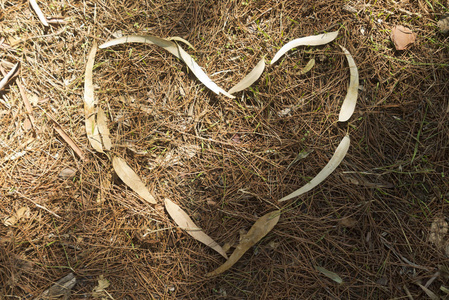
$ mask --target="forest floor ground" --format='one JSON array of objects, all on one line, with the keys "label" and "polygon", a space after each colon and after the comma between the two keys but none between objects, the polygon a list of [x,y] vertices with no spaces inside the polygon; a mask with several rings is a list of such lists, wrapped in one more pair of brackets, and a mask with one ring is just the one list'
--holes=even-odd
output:
[{"label": "forest floor ground", "polygon": [[[77,278],[69,299],[353,299],[419,299],[448,296],[449,242],[447,219],[449,215],[449,38],[438,31],[437,22],[448,10],[448,1],[323,1],[269,0],[183,1],[38,1],[45,16],[62,22],[44,27],[27,1],[0,1],[0,54],[2,71],[8,72],[14,63],[21,62],[19,74],[0,93],[0,299],[35,299],[70,272]],[[267,63],[281,46],[296,38],[338,30],[338,39],[324,46],[295,48],[274,65],[268,65],[260,79],[233,99],[215,95],[191,74],[182,61],[155,45],[129,44],[98,50],[92,75],[97,103],[107,114],[113,149],[105,154],[95,152],[86,136],[83,96],[87,57],[94,41],[100,44],[117,36],[134,34],[184,38],[196,48],[186,49],[216,84],[229,90],[265,56]],[[221,245],[229,245],[229,255],[241,237],[259,217],[277,208],[282,211],[278,224],[228,271],[212,278],[204,275],[224,263],[224,258],[177,227],[164,208],[164,198],[169,198],[187,212],[199,227]],[[345,134],[351,136],[350,150],[338,168],[321,184],[303,196],[284,202],[277,201],[307,183],[326,165]],[[353,117],[346,123],[338,123],[338,114],[349,84],[349,68],[340,44],[352,54],[360,74],[359,97]],[[159,204],[149,205],[121,181],[113,170],[110,156],[121,156],[144,182]],[[407,50],[397,51],[389,35],[395,25],[404,25],[417,34],[416,40]],[[82,151],[82,159],[60,135],[62,129]],[[306,75],[300,72],[312,57],[317,63]],[[107,288],[98,288],[100,277]],[[31,104],[27,109],[23,94]]]}]

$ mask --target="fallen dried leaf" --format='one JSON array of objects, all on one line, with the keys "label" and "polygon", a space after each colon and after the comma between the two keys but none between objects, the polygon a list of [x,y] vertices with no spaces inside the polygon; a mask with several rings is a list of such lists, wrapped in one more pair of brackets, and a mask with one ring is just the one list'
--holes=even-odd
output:
[{"label": "fallen dried leaf", "polygon": [[105,279],[103,275],[100,275],[98,279],[98,284],[94,289],[92,292],[92,296],[95,298],[102,298],[107,296],[108,295],[105,289],[109,287],[110,286],[110,282],[106,279]]},{"label": "fallen dried leaf", "polygon": [[103,153],[103,148],[101,143],[101,139],[98,127],[95,120],[95,102],[94,98],[93,75],[93,69],[97,48],[97,44],[94,40],[91,50],[89,54],[88,59],[86,66],[85,76],[84,95],[84,107],[85,119],[86,131],[88,139],[92,147],[97,151]]},{"label": "fallen dried leaf", "polygon": [[208,277],[213,276],[220,274],[224,272],[233,266],[244,254],[247,250],[253,246],[258,242],[271,231],[278,222],[280,217],[280,212],[281,211],[277,210],[266,214],[257,220],[251,228],[246,235],[244,235],[239,244],[234,251],[227,261],[215,270],[205,275]]},{"label": "fallen dried leaf", "polygon": [[167,211],[171,217],[176,223],[179,226],[195,239],[213,249],[223,256],[224,258],[228,258],[225,251],[222,248],[222,247],[211,238],[193,222],[186,212],[185,212],[177,205],[167,198],[165,200],[165,206]]},{"label": "fallen dried leaf", "polygon": [[31,0],[29,1],[32,8],[33,8],[42,24],[45,26],[49,26],[46,18],[43,14],[41,10],[36,1],[37,0]]},{"label": "fallen dried leaf", "polygon": [[17,72],[19,67],[19,63],[18,63],[14,65],[14,66],[0,82],[0,89],[1,91],[8,82]]},{"label": "fallen dried leaf", "polygon": [[289,42],[280,49],[275,55],[270,64],[273,64],[287,52],[292,49],[299,46],[314,46],[323,45],[328,43],[334,40],[338,35],[338,31],[334,31],[336,32],[331,32],[323,34],[305,37],[296,39]]},{"label": "fallen dried leaf", "polygon": [[315,266],[316,269],[320,272],[327,277],[340,284],[344,281],[342,279],[339,275],[324,268],[319,266]]},{"label": "fallen dried leaf", "polygon": [[113,167],[116,173],[122,181],[138,194],[145,200],[151,204],[156,204],[157,202],[148,190],[144,183],[143,183],[139,177],[128,165],[123,159],[118,157],[114,157],[112,161]]},{"label": "fallen dried leaf", "polygon": [[426,294],[430,299],[434,300],[438,300],[441,298],[438,296],[433,292],[431,290],[424,286],[419,283],[416,284],[420,287],[421,287],[421,288]]},{"label": "fallen dried leaf", "polygon": [[407,49],[410,45],[414,43],[417,35],[410,30],[410,29],[405,27],[401,25],[397,25],[399,26],[396,26],[392,29],[391,38],[394,43],[396,50],[403,50]]},{"label": "fallen dried leaf", "polygon": [[290,199],[301,195],[309,191],[315,187],[327,178],[338,166],[341,162],[345,156],[349,148],[350,140],[349,136],[345,136],[340,143],[336,150],[334,154],[328,163],[312,180],[299,189],[288,195],[279,200],[279,202],[285,201]]},{"label": "fallen dried leaf", "polygon": [[[134,42],[139,43],[155,44],[163,48],[172,54],[176,57],[181,59],[198,79],[207,87],[212,91],[217,94],[223,94],[231,98],[235,98],[234,97],[215,84],[204,72],[187,52],[184,51],[183,48],[174,42],[168,39],[165,39],[154,36],[146,36],[132,35],[118,38],[107,42],[99,46],[100,50],[101,49],[121,44]],[[181,38],[175,37],[171,39],[180,40]],[[183,42],[187,42],[191,46],[188,42],[184,40]]]},{"label": "fallen dried leaf", "polygon": [[340,111],[339,118],[339,122],[346,122],[352,115],[355,109],[356,104],[358,95],[359,81],[359,76],[357,67],[354,60],[352,56],[347,49],[342,46],[340,46],[344,52],[346,56],[348,63],[350,71],[350,81],[346,96],[344,100]]},{"label": "fallen dried leaf", "polygon": [[14,215],[5,220],[4,223],[5,226],[13,226],[17,224],[17,222],[19,222],[21,218],[23,218],[29,209],[28,207],[20,207],[14,214]]},{"label": "fallen dried leaf", "polygon": [[244,78],[228,91],[229,95],[243,90],[247,88],[252,85],[255,81],[257,81],[263,72],[265,68],[265,58],[262,58],[250,73],[246,76]]},{"label": "fallen dried leaf", "polygon": [[60,178],[65,180],[66,179],[72,178],[76,173],[76,170],[72,168],[64,168],[63,171],[62,169],[58,175]]}]

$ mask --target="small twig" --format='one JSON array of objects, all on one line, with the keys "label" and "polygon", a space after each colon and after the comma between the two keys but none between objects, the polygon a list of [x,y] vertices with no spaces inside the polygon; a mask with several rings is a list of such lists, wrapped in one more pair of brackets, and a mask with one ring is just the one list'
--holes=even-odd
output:
[{"label": "small twig", "polygon": [[43,206],[38,204],[33,200],[29,198],[21,193],[17,191],[16,192],[17,194],[23,198],[31,202],[39,208],[40,208],[48,212],[58,218],[61,218],[61,216],[60,216]]},{"label": "small twig", "polygon": [[381,236],[380,235],[380,239],[383,244],[390,250],[400,259],[409,265],[415,268],[416,268],[428,271],[432,269],[425,267],[416,264],[410,261],[406,258],[398,253],[393,247],[386,239]]}]

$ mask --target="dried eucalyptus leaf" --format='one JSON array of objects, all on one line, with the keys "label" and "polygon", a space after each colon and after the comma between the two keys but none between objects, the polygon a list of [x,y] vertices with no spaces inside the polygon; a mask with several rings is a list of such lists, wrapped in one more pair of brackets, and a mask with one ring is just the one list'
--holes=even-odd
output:
[{"label": "dried eucalyptus leaf", "polygon": [[248,232],[241,239],[238,245],[232,254],[226,262],[215,270],[207,274],[208,277],[213,276],[220,274],[224,272],[233,266],[244,254],[244,253],[258,242],[271,231],[278,222],[280,217],[280,212],[281,211],[277,210],[266,214],[257,220]]},{"label": "dried eucalyptus leaf", "polygon": [[280,49],[275,55],[270,64],[273,64],[287,52],[293,48],[300,46],[314,46],[323,45],[328,43],[334,40],[338,36],[338,31],[334,31],[336,32],[331,32],[323,34],[305,37],[296,39],[289,42]]},{"label": "dried eucalyptus leaf", "polygon": [[184,211],[177,205],[170,200],[166,198],[165,201],[165,206],[168,212],[171,217],[176,223],[176,224],[184,230],[195,239],[200,242],[215,250],[225,258],[228,259],[227,255],[221,246],[217,243],[195,224],[188,215],[185,211]]},{"label": "dried eucalyptus leaf", "polygon": [[304,68],[300,71],[299,75],[302,75],[307,73],[308,72],[314,67],[315,63],[315,59],[313,58],[309,60],[309,61]]},{"label": "dried eucalyptus leaf", "polygon": [[336,150],[334,154],[328,163],[312,180],[299,189],[288,195],[279,200],[279,202],[285,201],[290,199],[301,195],[309,191],[315,187],[327,178],[338,166],[341,162],[345,156],[349,148],[350,140],[349,136],[345,136],[340,143]]},{"label": "dried eucalyptus leaf", "polygon": [[128,165],[122,158],[117,157],[113,157],[112,164],[115,171],[119,178],[134,191],[145,200],[151,204],[156,204],[156,201],[140,178]]},{"label": "dried eucalyptus leaf", "polygon": [[32,8],[33,8],[42,24],[45,26],[49,26],[49,25],[46,18],[43,14],[41,10],[36,1],[37,0],[31,0],[29,1]]},{"label": "dried eucalyptus leaf", "polygon": [[84,93],[84,107],[85,119],[86,131],[88,139],[92,147],[97,151],[103,153],[103,150],[99,133],[98,127],[95,120],[95,102],[94,98],[93,75],[93,69],[97,48],[97,44],[94,40],[91,50],[89,54],[88,59],[86,66],[85,76]]},{"label": "dried eucalyptus leaf", "polygon": [[354,60],[352,56],[347,49],[342,46],[340,46],[344,52],[346,56],[348,63],[350,71],[350,81],[346,96],[344,100],[340,111],[339,118],[339,122],[344,122],[348,120],[352,115],[355,109],[356,104],[358,95],[359,81],[359,75],[357,67]]},{"label": "dried eucalyptus leaf", "polygon": [[435,300],[439,300],[440,298],[440,297],[436,295],[436,294],[426,287],[418,283],[417,284],[420,288],[421,286],[421,288],[426,294],[430,299]]},{"label": "dried eucalyptus leaf", "polygon": [[245,89],[252,85],[253,83],[259,79],[264,70],[265,66],[265,60],[266,59],[262,58],[250,73],[246,76],[238,83],[228,91],[229,95]]},{"label": "dried eucalyptus leaf", "polygon": [[0,82],[0,89],[1,91],[11,78],[12,77],[14,76],[17,71],[19,67],[19,63],[16,63],[13,67],[7,74]]},{"label": "dried eucalyptus leaf", "polygon": [[185,44],[191,48],[196,51],[196,50],[192,44],[186,40],[180,37],[174,36],[175,37],[171,37],[167,38],[167,40],[172,41],[177,41],[181,42]]},{"label": "dried eucalyptus leaf", "polygon": [[206,74],[193,59],[187,52],[185,52],[183,48],[178,45],[179,54],[181,58],[196,77],[207,87],[212,91],[217,94],[222,94],[230,98],[236,98],[227,92],[221,88],[216,85]]},{"label": "dried eucalyptus leaf", "polygon": [[[121,44],[134,42],[141,43],[154,44],[159,46],[163,48],[172,54],[176,57],[181,59],[198,79],[207,87],[212,91],[217,94],[223,94],[228,97],[235,98],[216,85],[204,72],[187,52],[184,51],[182,47],[170,40],[157,37],[153,36],[141,36],[133,35],[131,36],[126,36],[115,39],[107,42],[99,46],[101,49]],[[179,40],[180,38],[176,39]]]},{"label": "dried eucalyptus leaf", "polygon": [[161,47],[179,59],[180,57],[176,43],[165,39],[154,36],[146,35],[147,36],[135,35],[128,35],[130,36],[125,36],[115,39],[109,41],[100,45],[99,48],[102,49],[110,47],[117,45],[129,43],[140,43],[153,44]]},{"label": "dried eucalyptus leaf", "polygon": [[338,275],[335,273],[328,270],[324,268],[319,266],[315,266],[316,269],[320,272],[327,277],[340,284],[343,282],[342,278]]}]

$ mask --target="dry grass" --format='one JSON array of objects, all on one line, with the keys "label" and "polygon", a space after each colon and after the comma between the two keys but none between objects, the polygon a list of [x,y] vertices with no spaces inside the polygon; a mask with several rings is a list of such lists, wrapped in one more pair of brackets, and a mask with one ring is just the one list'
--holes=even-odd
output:
[{"label": "dry grass", "polygon": [[[9,63],[22,62],[19,79],[32,103],[35,131],[28,124],[28,114],[16,83],[12,82],[0,97],[0,299],[34,298],[71,271],[78,278],[70,299],[89,299],[100,274],[112,283],[107,290],[114,299],[350,299],[426,298],[416,282],[426,283],[441,266],[449,266],[449,258],[427,240],[431,224],[436,215],[448,216],[449,185],[446,177],[449,172],[448,77],[449,41],[436,30],[436,21],[448,8],[448,2],[431,1],[350,3],[358,13],[343,10],[344,1],[184,1],[166,2],[101,0],[97,2],[65,1],[39,1],[45,16],[62,16],[68,23],[44,28],[26,2],[0,1],[0,37],[13,46],[0,48],[2,67],[9,70]],[[97,52],[94,79],[99,104],[108,114],[114,152],[123,157],[143,179],[160,203],[166,196],[184,208],[204,231],[221,244],[238,242],[241,230],[248,230],[257,218],[279,206],[277,200],[303,185],[326,164],[342,137],[349,132],[353,144],[341,166],[320,186],[298,199],[287,202],[278,225],[228,272],[212,279],[203,276],[223,263],[223,258],[176,228],[161,205],[151,207],[136,196],[115,176],[108,156],[93,152],[84,130],[83,79],[88,52],[94,40],[104,42],[117,32],[183,37],[197,48],[188,50],[216,83],[228,90],[252,69],[264,54],[269,59],[284,44],[293,38],[341,29],[336,44],[292,51],[276,65],[268,67],[260,80],[234,100],[212,94],[190,74],[182,62],[157,47],[137,44],[119,46]],[[348,124],[337,124],[338,112],[349,81],[346,59],[337,44],[343,44],[352,54],[358,66],[362,88],[355,113]],[[419,35],[416,43],[407,51],[395,52],[389,37],[390,28],[398,23],[410,27]],[[49,113],[87,155],[82,161],[58,135]],[[2,222],[24,206],[30,209],[15,226],[5,227]],[[345,283],[339,285],[315,270],[316,264],[340,275]],[[443,297],[439,287],[447,281],[441,274],[428,288]],[[313,57],[318,62],[307,75],[295,75]],[[58,175],[64,168],[76,169],[76,177],[62,180]],[[291,164],[300,151],[313,151],[308,157]],[[22,157],[6,161],[6,156],[26,150]],[[291,114],[279,117],[278,112],[291,107]],[[197,150],[191,159],[185,148]],[[179,160],[165,159],[169,153]]]}]

